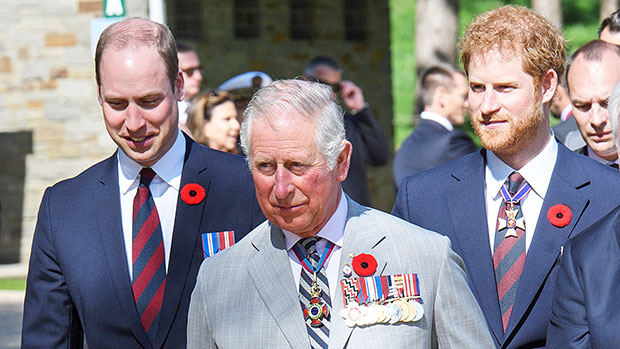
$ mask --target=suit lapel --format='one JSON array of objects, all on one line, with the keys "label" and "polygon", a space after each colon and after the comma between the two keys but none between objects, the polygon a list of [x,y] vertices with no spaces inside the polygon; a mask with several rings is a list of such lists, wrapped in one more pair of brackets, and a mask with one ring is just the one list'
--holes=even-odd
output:
[{"label": "suit lapel", "polygon": [[192,152],[192,148],[196,143],[186,138],[186,152],[184,166],[181,179],[180,189],[188,183],[200,183],[205,189],[205,197],[199,204],[193,205],[186,204],[179,195],[177,204],[173,234],[164,296],[157,333],[157,343],[161,343],[169,331],[178,309],[184,290],[187,285],[187,279],[200,229],[204,206],[209,199],[209,179],[205,180],[205,173],[208,160],[200,157],[199,152]]},{"label": "suit lapel", "polygon": [[[571,235],[575,227],[587,208],[589,200],[580,193],[579,189],[588,186],[590,182],[586,175],[587,171],[582,168],[575,168],[578,164],[566,158],[569,150],[558,144],[558,156],[547,193],[539,216],[535,232],[526,259],[513,309],[506,333],[507,338],[532,304],[535,296],[543,286],[550,272],[556,263],[560,253],[560,248]],[[572,215],[570,223],[564,227],[557,227],[551,224],[547,217],[547,213],[551,207],[558,204],[563,204],[570,208]]]},{"label": "suit lapel", "polygon": [[247,267],[248,274],[270,314],[278,325],[291,347],[302,348],[308,348],[310,345],[307,333],[306,325],[301,314],[298,292],[292,273],[282,231],[270,223],[266,228],[271,230],[258,235],[252,243],[256,251]]},{"label": "suit lapel", "polygon": [[119,303],[114,309],[120,309],[121,313],[118,321],[126,321],[133,334],[144,347],[153,347],[143,328],[136,309],[132,291],[128,268],[120,216],[121,211],[120,204],[116,153],[105,161],[102,175],[94,189],[93,196],[98,200],[93,200],[99,231],[98,237],[106,257],[107,271]]},{"label": "suit lapel", "polygon": [[497,341],[501,342],[503,337],[503,329],[501,321],[499,305],[496,296],[497,292],[488,231],[485,191],[485,150],[481,150],[475,161],[462,162],[463,166],[455,170],[452,174],[454,181],[446,187],[446,201],[449,208],[449,212],[455,235],[450,237],[453,243],[453,249],[457,251],[468,267],[467,274],[475,295]]},{"label": "suit lapel", "polygon": [[[368,209],[358,204],[345,195],[342,197],[348,200],[348,209],[343,242],[339,266],[338,270],[342,270],[345,261],[350,260],[348,254],[370,253],[384,242],[386,238],[384,234],[375,230],[372,225],[364,224],[362,220],[357,219],[364,211]],[[349,327],[344,323],[344,319],[340,315],[340,310],[344,308],[341,285],[342,273],[339,273],[339,278],[334,298],[336,298],[331,300],[333,305],[330,323],[330,330],[329,347],[338,349],[344,348],[354,328]],[[379,275],[386,267],[388,263],[378,264],[375,275]]]}]

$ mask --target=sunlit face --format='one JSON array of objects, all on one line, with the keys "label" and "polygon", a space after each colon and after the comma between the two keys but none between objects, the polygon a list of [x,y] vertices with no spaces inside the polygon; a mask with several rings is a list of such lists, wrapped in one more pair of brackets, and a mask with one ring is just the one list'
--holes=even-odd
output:
[{"label": "sunlit face", "polygon": [[464,123],[468,105],[468,91],[467,82],[464,75],[460,73],[453,73],[453,85],[451,89],[445,93],[443,104],[445,109],[445,117],[454,125],[458,126]]},{"label": "sunlit face", "polygon": [[300,118],[289,118],[285,116],[274,121],[274,126],[263,120],[258,120],[253,123],[251,137],[250,161],[258,202],[266,218],[278,227],[292,232],[302,237],[314,236],[325,224],[336,210],[341,196],[340,183],[346,178],[350,159],[351,145],[347,141],[345,148],[341,153],[334,169],[329,170],[324,156],[320,153],[315,144],[315,126]]},{"label": "sunlit face", "polygon": [[607,26],[601,33],[599,39],[608,43],[610,43],[616,45],[620,45],[620,32],[611,32]]},{"label": "sunlit face", "polygon": [[203,77],[201,70],[202,68],[197,53],[193,51],[187,51],[185,52],[178,52],[179,66],[183,73],[183,77],[185,81],[185,100],[189,100],[200,92],[201,84]]},{"label": "sunlit face", "polygon": [[469,103],[472,126],[479,137],[484,147],[499,155],[503,154],[510,155],[517,154],[533,141],[543,120],[542,105],[539,94],[535,89],[533,78],[523,71],[521,60],[519,56],[506,54],[502,55],[498,50],[492,50],[482,55],[478,54],[473,56],[469,66]]},{"label": "sunlit face", "polygon": [[180,72],[176,80],[176,91],[172,90],[164,62],[155,49],[143,46],[129,46],[123,50],[106,49],[101,59],[100,68],[101,83],[98,98],[103,111],[106,128],[112,139],[129,157],[143,166],[149,167],[162,157],[170,148],[176,139],[178,131],[178,117],[177,102],[183,95],[183,81]]},{"label": "sunlit face", "polygon": [[571,65],[567,76],[571,102],[573,106],[573,114],[586,144],[598,155],[608,160],[614,160],[617,156],[616,149],[613,139],[612,131],[607,108],[608,100],[615,83],[620,80],[620,59],[614,54],[605,52],[599,61],[586,61],[580,54]]},{"label": "sunlit face", "polygon": [[208,141],[208,146],[211,148],[227,152],[236,152],[236,146],[240,128],[240,124],[237,120],[237,110],[234,103],[231,101],[227,101],[214,107],[211,112],[211,116],[210,120],[205,122],[204,131]]}]

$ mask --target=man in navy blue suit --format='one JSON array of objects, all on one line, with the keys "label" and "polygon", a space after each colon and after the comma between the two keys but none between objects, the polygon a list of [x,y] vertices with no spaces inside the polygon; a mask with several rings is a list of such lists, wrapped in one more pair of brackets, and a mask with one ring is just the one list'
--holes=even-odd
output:
[{"label": "man in navy blue suit", "polygon": [[[548,347],[553,348],[609,348],[616,347],[620,341],[620,332],[617,327],[620,322],[620,302],[618,302],[618,291],[620,284],[620,205],[605,217],[569,241],[564,247],[556,282],[556,290],[553,300],[550,326],[548,332]],[[618,150],[618,117],[620,113],[620,83],[616,83],[609,99],[609,115],[613,130],[613,136]]]},{"label": "man in navy blue suit", "polygon": [[463,131],[454,127],[464,125],[467,109],[467,98],[468,90],[466,78],[463,73],[448,66],[436,65],[425,70],[420,79],[420,96],[425,108],[420,115],[420,119],[414,131],[402,144],[394,159],[393,171],[394,183],[397,189],[403,178],[422,171],[427,170],[475,151],[476,147],[470,137]]},{"label": "man in navy blue suit", "polygon": [[602,217],[620,203],[620,176],[612,168],[570,151],[552,137],[549,121],[549,106],[564,68],[565,42],[562,33],[535,11],[520,6],[505,6],[478,16],[468,27],[460,43],[461,59],[469,78],[469,105],[472,124],[485,149],[436,168],[406,178],[399,191],[393,213],[413,223],[448,236],[454,249],[464,260],[471,288],[481,306],[497,348],[544,348],[560,251],[565,241]]},{"label": "man in navy blue suit", "polygon": [[102,107],[106,129],[119,149],[109,158],[95,165],[76,177],[56,184],[45,191],[40,208],[32,247],[25,300],[22,339],[22,347],[83,347],[84,337],[89,347],[134,348],[185,347],[188,305],[199,267],[205,257],[232,244],[234,239],[238,240],[264,219],[257,205],[249,172],[243,158],[211,150],[196,143],[179,131],[177,102],[183,99],[183,76],[179,69],[175,41],[167,27],[147,20],[133,18],[112,25],[102,33],[96,49],[95,64],[99,103]]}]

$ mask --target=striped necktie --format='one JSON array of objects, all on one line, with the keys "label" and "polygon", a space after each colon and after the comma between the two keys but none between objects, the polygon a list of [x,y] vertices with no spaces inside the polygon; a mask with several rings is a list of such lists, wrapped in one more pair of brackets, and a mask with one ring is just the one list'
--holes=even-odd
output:
[{"label": "striped necktie", "polygon": [[[329,316],[323,317],[318,321],[312,321],[309,317],[306,321],[308,334],[312,348],[328,348],[329,326]],[[303,310],[312,312],[312,304],[316,302],[312,302],[312,289],[314,281],[314,275],[302,267],[301,273],[299,290],[300,294],[300,300]],[[320,257],[316,250],[315,244],[320,238],[315,237],[300,239],[299,243],[305,253],[307,259],[311,264],[312,268],[316,270]],[[329,293],[329,286],[325,268],[321,268],[316,274],[316,280],[317,284],[320,289],[320,299],[327,307],[331,312],[331,301]],[[320,310],[315,305],[314,310]]]},{"label": "striped necktie", "polygon": [[520,276],[526,259],[525,238],[525,224],[521,210],[520,201],[529,190],[529,185],[518,172],[512,172],[503,188],[510,194],[511,202],[506,202],[505,195],[499,211],[496,229],[493,258],[498,297],[500,306],[503,329],[506,330],[512,310],[518,287]]},{"label": "striped necktie", "polygon": [[149,338],[154,344],[157,331],[159,316],[162,305],[166,279],[166,273],[164,257],[164,249],[161,226],[158,213],[149,186],[156,173],[150,168],[143,168],[140,173],[140,183],[133,204],[133,224],[132,228],[133,238],[132,244],[133,278],[132,287],[134,298],[141,322]]}]

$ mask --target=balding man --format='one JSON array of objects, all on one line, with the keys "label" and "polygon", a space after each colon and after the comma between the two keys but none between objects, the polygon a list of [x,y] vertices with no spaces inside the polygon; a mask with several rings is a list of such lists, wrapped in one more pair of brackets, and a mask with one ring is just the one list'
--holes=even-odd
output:
[{"label": "balding man", "polygon": [[[598,40],[593,40],[580,48],[573,54],[567,68],[567,82],[574,115],[581,135],[587,145],[575,151],[603,163],[617,167],[618,161],[618,156],[613,139],[611,126],[607,109],[609,96],[616,82],[620,81],[620,47]],[[568,135],[567,139],[572,136]]]},{"label": "balding man", "polygon": [[249,174],[242,158],[206,148],[185,137],[178,129],[177,102],[184,96],[184,80],[178,65],[175,41],[168,28],[155,22],[133,18],[109,26],[101,35],[96,49],[95,62],[98,97],[107,131],[118,147],[116,153],[75,177],[56,184],[45,191],[40,208],[31,253],[24,309],[22,343],[23,348],[82,348],[84,337],[90,348],[182,348],[186,346],[186,328],[188,307],[199,266],[205,257],[227,247],[243,236],[264,219],[258,208]]}]

